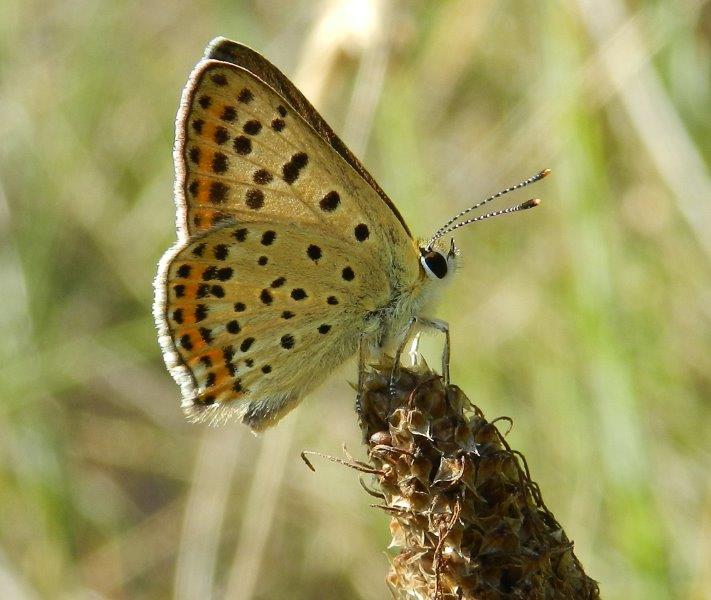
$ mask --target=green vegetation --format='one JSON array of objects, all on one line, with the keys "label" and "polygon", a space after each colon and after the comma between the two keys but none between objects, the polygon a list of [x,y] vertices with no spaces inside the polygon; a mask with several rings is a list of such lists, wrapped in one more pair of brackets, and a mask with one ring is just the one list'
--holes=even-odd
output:
[{"label": "green vegetation", "polygon": [[[186,423],[178,407],[179,391],[163,367],[150,310],[156,261],[174,239],[171,148],[179,91],[210,38],[221,34],[257,48],[297,81],[366,164],[417,233],[425,236],[460,208],[548,166],[554,173],[529,191],[543,199],[541,208],[458,231],[462,268],[436,314],[453,327],[452,378],[488,416],[510,415],[516,423],[508,439],[523,452],[551,510],[576,544],[576,553],[607,599],[706,599],[711,588],[711,220],[709,208],[711,5],[704,0],[639,0],[378,2],[369,22],[366,2],[350,2],[352,14],[338,11],[336,2],[53,2],[6,0],[0,5],[0,266],[2,281],[0,331],[0,589],[11,598],[210,598],[303,598],[385,598],[387,518],[374,510],[351,472],[327,463],[310,473],[298,457],[305,447],[336,454],[344,441],[357,455],[360,435],[353,413],[354,364],[344,367],[275,430],[257,438],[238,425],[216,430]],[[441,341],[432,335],[424,344],[430,364],[436,364]]]}]

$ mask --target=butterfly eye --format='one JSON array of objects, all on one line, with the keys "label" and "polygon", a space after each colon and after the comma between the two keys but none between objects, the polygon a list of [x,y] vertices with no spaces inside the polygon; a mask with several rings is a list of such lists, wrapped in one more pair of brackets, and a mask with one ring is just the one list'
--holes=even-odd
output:
[{"label": "butterfly eye", "polygon": [[432,250],[428,251],[423,251],[420,260],[423,267],[428,276],[433,279],[442,279],[447,275],[448,269],[447,260],[444,255],[437,251]]}]

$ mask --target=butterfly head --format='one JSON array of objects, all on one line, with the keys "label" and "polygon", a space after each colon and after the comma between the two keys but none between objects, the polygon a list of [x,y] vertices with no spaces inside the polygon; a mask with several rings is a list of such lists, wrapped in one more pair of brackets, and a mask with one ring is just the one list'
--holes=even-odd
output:
[{"label": "butterfly head", "polygon": [[420,247],[420,262],[423,269],[428,278],[435,280],[444,280],[456,270],[456,263],[459,250],[455,245],[453,237],[450,241],[449,248],[442,244],[437,243],[439,240],[435,243]]},{"label": "butterfly head", "polygon": [[499,216],[533,208],[539,205],[540,199],[531,199],[513,206],[474,217],[465,219],[462,218],[472,211],[512,191],[525,187],[542,179],[551,172],[547,169],[515,185],[509,187],[460,212],[449,220],[433,234],[431,238],[420,248],[420,263],[427,276],[431,279],[444,279],[455,270],[456,260],[459,253],[452,238],[448,250],[443,242],[443,237],[455,230],[473,223]]}]

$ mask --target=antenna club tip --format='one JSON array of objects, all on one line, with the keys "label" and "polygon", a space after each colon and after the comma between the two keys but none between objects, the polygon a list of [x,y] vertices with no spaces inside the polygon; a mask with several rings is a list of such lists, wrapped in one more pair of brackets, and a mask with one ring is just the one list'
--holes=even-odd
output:
[{"label": "antenna club tip", "polygon": [[541,179],[547,176],[551,173],[551,170],[547,168],[541,171],[540,170],[539,177]]},{"label": "antenna club tip", "polygon": [[541,199],[535,198],[527,201],[521,204],[521,210],[533,208],[537,206],[541,203]]}]

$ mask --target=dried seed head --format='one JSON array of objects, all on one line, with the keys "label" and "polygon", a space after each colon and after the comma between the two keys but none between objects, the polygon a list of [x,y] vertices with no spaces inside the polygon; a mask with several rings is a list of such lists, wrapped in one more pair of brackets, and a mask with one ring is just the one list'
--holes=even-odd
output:
[{"label": "dried seed head", "polygon": [[457,386],[445,386],[441,379],[424,367],[414,370],[401,369],[393,394],[388,393],[391,364],[383,363],[364,375],[364,389],[360,402],[360,425],[368,445],[369,463],[376,472],[373,491],[384,500],[378,506],[391,514],[391,547],[399,550],[391,559],[391,569],[387,580],[396,598],[424,600],[524,598],[530,599],[599,598],[597,584],[586,576],[572,549],[572,544],[545,505],[536,484],[530,479],[522,455],[513,452],[495,425],[487,421]]}]

